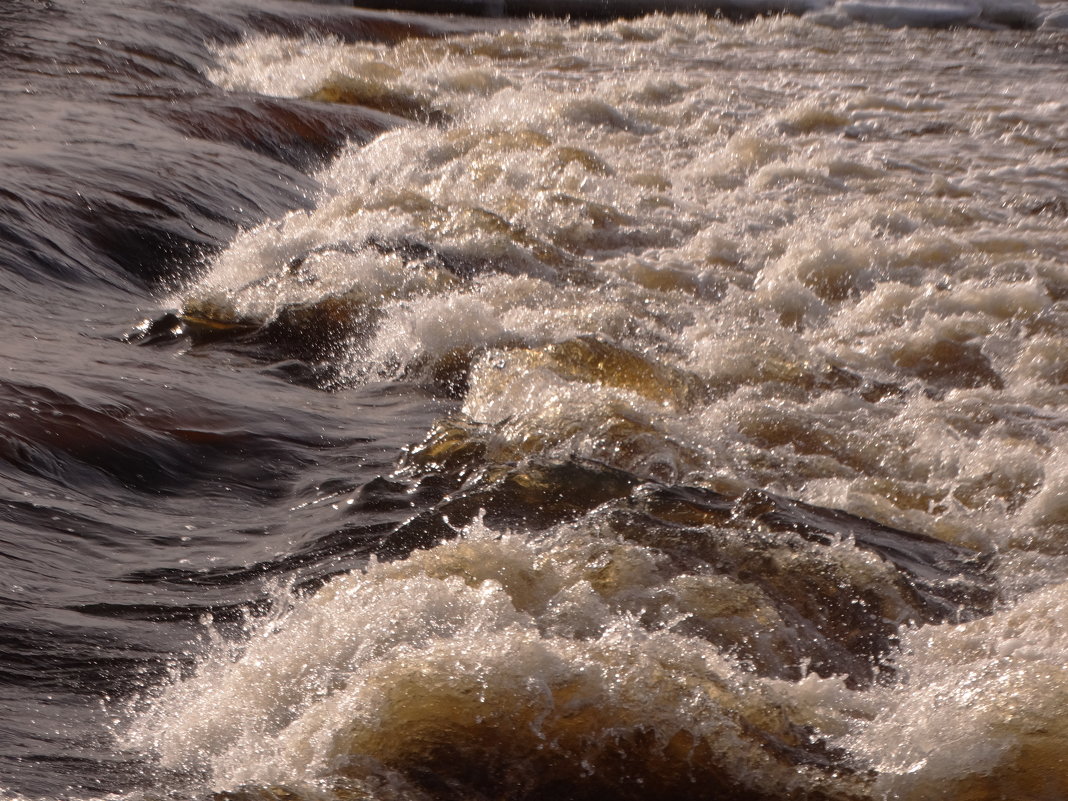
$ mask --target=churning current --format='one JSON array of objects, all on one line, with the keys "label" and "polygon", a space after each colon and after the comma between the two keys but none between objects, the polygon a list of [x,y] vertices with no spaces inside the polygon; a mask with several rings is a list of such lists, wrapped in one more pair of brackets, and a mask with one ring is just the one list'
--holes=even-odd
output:
[{"label": "churning current", "polygon": [[[218,232],[178,253],[134,282],[85,279],[102,299],[88,335],[67,334],[81,366],[62,382],[19,383],[31,350],[16,351],[3,388],[5,482],[33,481],[45,510],[96,509],[84,551],[105,548],[114,567],[48,608],[68,639],[99,638],[137,667],[78,685],[79,661],[60,664],[53,679],[72,708],[91,708],[77,730],[23,729],[88,752],[67,789],[80,797],[269,799],[857,799],[1062,799],[1068,795],[1068,121],[1068,39],[1049,6],[1038,29],[1009,30],[987,21],[949,30],[868,25],[903,20],[861,3],[741,23],[685,13],[600,22],[383,17],[295,3],[287,24],[234,9],[224,36],[209,29],[182,58],[199,99],[172,92],[162,118],[192,155],[206,139],[257,153],[257,167],[202,169],[172,180],[284,188],[286,199],[223,220],[231,196],[216,190]],[[108,374],[146,387],[112,398]],[[43,798],[10,767],[12,792]],[[41,466],[62,435],[62,465]],[[79,465],[110,475],[104,492]],[[19,336],[37,338],[28,306]],[[46,698],[18,699],[22,709],[49,708]],[[151,95],[153,78],[138,77],[138,97]]]}]

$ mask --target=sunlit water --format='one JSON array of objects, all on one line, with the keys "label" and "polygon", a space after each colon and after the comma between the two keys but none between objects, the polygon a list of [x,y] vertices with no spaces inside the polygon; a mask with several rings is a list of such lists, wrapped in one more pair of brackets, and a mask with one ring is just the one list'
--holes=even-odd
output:
[{"label": "sunlit water", "polygon": [[[90,240],[117,264],[66,253],[61,236],[11,249],[12,360],[2,388],[8,557],[20,573],[4,591],[12,632],[1,642],[16,716],[3,774],[12,791],[31,797],[116,793],[128,797],[499,799],[1059,799],[1068,795],[1068,455],[1068,37],[1052,23],[1035,30],[884,28],[855,22],[876,13],[860,4],[738,24],[695,14],[603,22],[390,20],[297,3],[266,11],[203,12],[163,102],[160,76],[138,76],[127,138],[146,153],[120,192],[169,236]],[[48,295],[69,299],[47,320],[29,311]],[[69,779],[51,780],[40,755],[67,765]],[[33,683],[37,659],[57,700]],[[155,146],[143,129],[148,114],[161,121]],[[96,164],[123,163],[100,143]],[[149,166],[173,146],[173,166]],[[88,89],[76,101],[101,115]]]}]

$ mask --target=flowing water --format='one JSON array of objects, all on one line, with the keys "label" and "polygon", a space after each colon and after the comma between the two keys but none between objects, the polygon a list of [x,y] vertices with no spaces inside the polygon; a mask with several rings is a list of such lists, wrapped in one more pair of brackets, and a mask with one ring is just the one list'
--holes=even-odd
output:
[{"label": "flowing water", "polygon": [[894,28],[863,2],[741,22],[688,13],[591,22],[413,16],[296,2],[6,1],[0,21],[0,343],[0,795],[17,799],[887,799],[1062,799],[1068,796],[1068,88],[1068,41],[1059,7],[1036,7],[1048,25],[1004,29],[991,3],[968,29]]}]

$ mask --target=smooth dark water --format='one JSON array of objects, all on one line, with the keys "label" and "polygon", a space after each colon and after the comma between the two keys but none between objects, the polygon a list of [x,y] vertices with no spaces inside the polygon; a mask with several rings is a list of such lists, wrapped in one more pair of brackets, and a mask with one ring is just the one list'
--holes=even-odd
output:
[{"label": "smooth dark water", "polygon": [[[0,792],[23,798],[142,797],[561,798],[999,798],[1056,798],[1068,775],[1053,764],[1067,741],[1038,698],[1059,698],[1063,587],[1066,287],[1061,76],[1068,70],[1064,34],[1008,31],[838,31],[795,20],[748,23],[664,17],[600,27],[401,15],[303,3],[7,2],[0,18]],[[932,756],[923,708],[934,696],[976,715],[958,775]],[[1003,709],[1034,701],[1033,726]]]}]

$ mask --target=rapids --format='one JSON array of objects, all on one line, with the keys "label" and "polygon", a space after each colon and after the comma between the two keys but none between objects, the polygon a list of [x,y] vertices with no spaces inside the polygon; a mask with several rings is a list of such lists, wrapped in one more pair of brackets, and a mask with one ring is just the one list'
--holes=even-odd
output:
[{"label": "rapids", "polygon": [[[27,532],[63,529],[55,553],[78,544],[92,567],[41,602],[17,621],[47,656],[50,630],[94,648],[55,661],[52,683],[90,713],[53,747],[90,752],[66,791],[16,778],[34,746],[21,744],[4,779],[20,797],[283,799],[1061,799],[1068,795],[1068,558],[1068,42],[1051,7],[1029,7],[1036,31],[997,28],[995,3],[972,29],[872,27],[859,3],[739,22],[696,14],[654,14],[633,19],[465,21],[279,3],[267,13],[237,5],[187,16],[201,27],[154,78],[134,69],[138,95],[166,147],[141,136],[122,192],[105,172],[84,187],[119,204],[39,219],[40,242],[11,236],[12,288],[50,274],[74,309],[79,280],[101,309],[87,319],[89,363],[27,343],[1,392],[10,515]],[[187,166],[177,183],[146,165],[170,147]],[[32,673],[15,637],[4,648],[20,687]],[[64,261],[67,238],[111,255]],[[27,689],[12,709],[48,708]],[[102,657],[116,662],[78,685]],[[146,98],[167,80],[172,99]],[[80,312],[56,312],[73,331]]]}]

